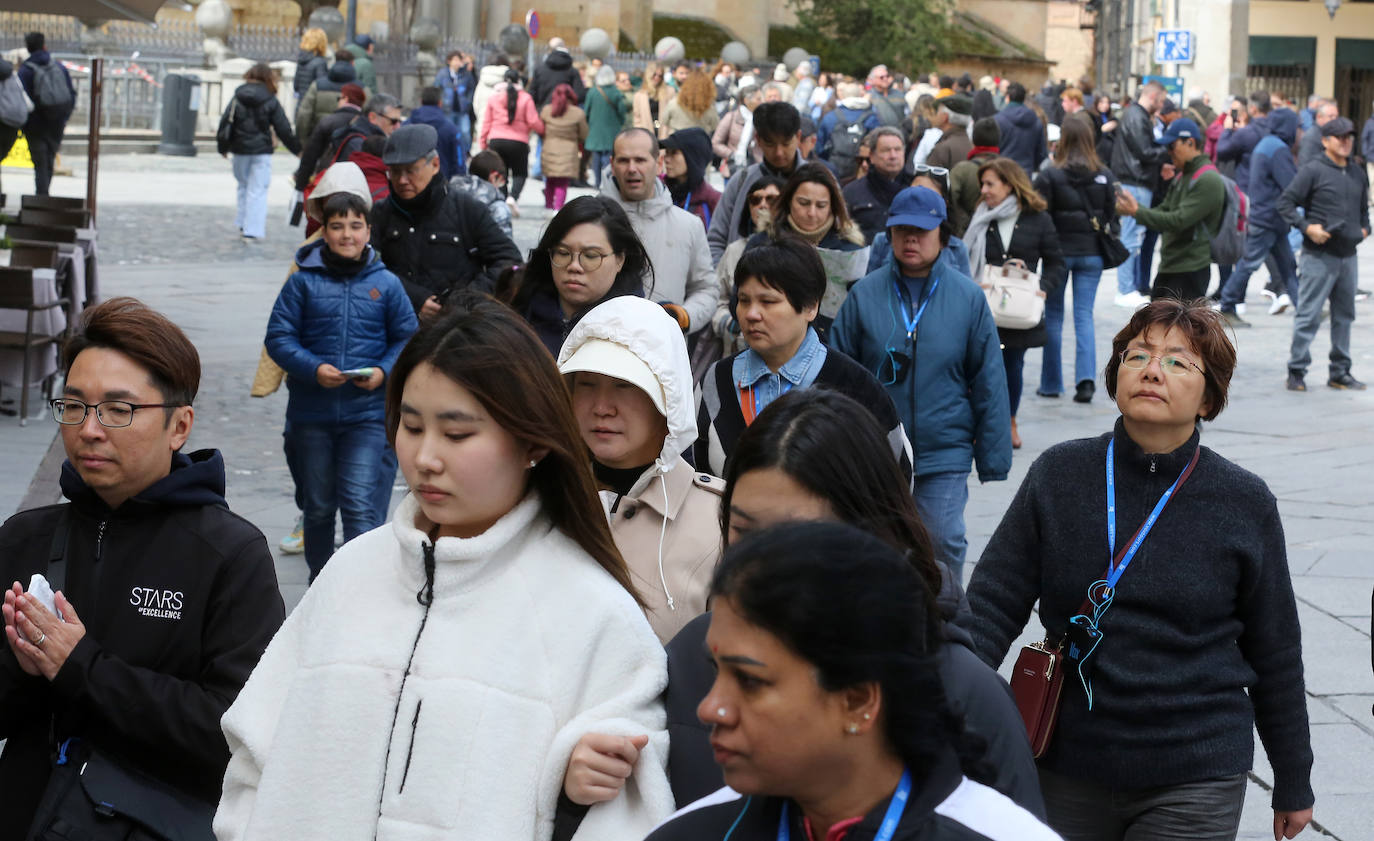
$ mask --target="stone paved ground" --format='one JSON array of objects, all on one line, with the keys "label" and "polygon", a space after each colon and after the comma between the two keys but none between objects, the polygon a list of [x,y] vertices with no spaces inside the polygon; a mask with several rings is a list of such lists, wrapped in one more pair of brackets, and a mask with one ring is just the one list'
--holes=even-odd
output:
[{"label": "stone paved ground", "polygon": [[[1316,821],[1328,836],[1349,841],[1374,840],[1374,680],[1370,667],[1370,595],[1374,580],[1374,392],[1337,392],[1322,387],[1326,337],[1318,337],[1309,393],[1292,395],[1282,387],[1292,316],[1266,316],[1257,294],[1263,279],[1255,278],[1250,301],[1253,328],[1236,334],[1240,358],[1227,410],[1203,432],[1206,445],[1263,477],[1279,499],[1303,629],[1308,698],[1315,755]],[[279,154],[271,197],[269,239],[249,247],[238,242],[233,225],[233,179],[219,158],[176,159],[130,156],[107,159],[102,167],[103,294],[134,294],[168,313],[187,330],[203,354],[204,372],[192,445],[222,448],[229,468],[230,505],[264,530],[273,546],[296,517],[279,445],[284,393],[260,400],[247,398],[265,322],[297,235],[281,224],[289,191],[287,157]],[[1018,418],[1026,447],[1018,452],[1010,481],[972,488],[967,512],[971,562],[977,558],[1031,461],[1046,447],[1061,440],[1098,434],[1110,428],[1117,413],[1100,393],[1091,405],[1038,398],[1039,353],[1026,360],[1027,394]],[[0,417],[0,468],[12,476],[11,490],[34,476],[52,433],[36,423],[22,430]],[[1266,786],[1273,776],[1259,748],[1240,835],[1247,841],[1272,838]],[[1355,375],[1374,381],[1374,302],[1361,303],[1354,339]],[[1100,370],[1112,333],[1125,321],[1126,311],[1111,306],[1111,275],[1100,286],[1095,316]],[[545,215],[537,182],[529,183],[516,238],[525,250],[536,242]],[[304,591],[305,565],[299,555],[278,558],[278,573],[289,605]],[[1374,246],[1365,247],[1362,287],[1374,289]],[[76,179],[58,179],[56,192],[81,195],[85,187]],[[14,510],[21,494],[0,497],[5,511]]]}]

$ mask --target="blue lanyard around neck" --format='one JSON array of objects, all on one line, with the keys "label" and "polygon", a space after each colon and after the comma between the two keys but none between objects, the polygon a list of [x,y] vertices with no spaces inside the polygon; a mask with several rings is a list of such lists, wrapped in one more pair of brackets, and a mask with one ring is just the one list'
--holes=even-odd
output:
[{"label": "blue lanyard around neck", "polygon": [[939,284],[939,277],[931,279],[931,285],[917,307],[917,302],[913,300],[908,308],[905,304],[901,283],[895,277],[893,281],[899,303],[903,303],[902,312],[902,317],[908,333],[914,344],[916,331],[918,325]]},{"label": "blue lanyard around neck", "polygon": [[[912,789],[912,777],[909,769],[905,769],[900,782],[892,797],[879,830],[873,841],[891,841],[897,829]],[[777,837],[779,841],[790,841],[789,808],[788,801],[783,801]]]},{"label": "blue lanyard around neck", "polygon": [[[700,204],[704,215],[704,223],[708,230],[711,222],[711,213],[709,205],[704,201]],[[691,195],[689,194],[684,201],[682,208],[691,213]]]},{"label": "blue lanyard around neck", "polygon": [[1105,580],[1108,592],[1112,591],[1170,499],[1197,458],[1195,453],[1193,458],[1159,500],[1118,564],[1114,564],[1116,533],[1116,502],[1114,476],[1114,438],[1109,443],[1106,454],[1107,520],[1108,538],[1109,572]]}]

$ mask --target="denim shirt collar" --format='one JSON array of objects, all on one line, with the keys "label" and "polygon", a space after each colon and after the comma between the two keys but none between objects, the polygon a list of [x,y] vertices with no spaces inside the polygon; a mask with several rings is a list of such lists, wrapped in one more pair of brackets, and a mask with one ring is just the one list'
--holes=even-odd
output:
[{"label": "denim shirt collar", "polygon": [[[779,378],[788,382],[794,387],[804,387],[815,358],[824,348],[814,328],[808,327],[806,335],[794,356],[781,366],[778,371]],[[747,349],[739,355],[739,362],[733,372],[736,386],[740,388],[749,388],[773,373],[762,358],[751,349]]]}]

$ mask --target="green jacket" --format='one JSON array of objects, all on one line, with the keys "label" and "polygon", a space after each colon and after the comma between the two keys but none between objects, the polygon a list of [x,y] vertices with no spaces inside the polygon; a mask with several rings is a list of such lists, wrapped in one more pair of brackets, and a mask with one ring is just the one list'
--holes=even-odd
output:
[{"label": "green jacket", "polygon": [[586,112],[589,130],[585,145],[586,150],[604,152],[612,150],[615,136],[620,132],[627,114],[630,110],[630,103],[614,85],[595,86],[587,90],[583,106]]},{"label": "green jacket", "polygon": [[1186,164],[1182,173],[1173,180],[1163,202],[1155,208],[1140,207],[1135,215],[1137,222],[1161,234],[1161,258],[1158,273],[1190,272],[1209,267],[1211,263],[1210,240],[1220,226],[1225,202],[1225,185],[1219,173],[1214,170],[1205,173],[1193,180],[1195,172],[1212,162],[1202,153]]},{"label": "green jacket", "polygon": [[372,60],[368,54],[366,48],[356,44],[350,44],[345,48],[355,56],[354,65],[356,76],[356,82],[370,93],[377,93],[376,75]]}]

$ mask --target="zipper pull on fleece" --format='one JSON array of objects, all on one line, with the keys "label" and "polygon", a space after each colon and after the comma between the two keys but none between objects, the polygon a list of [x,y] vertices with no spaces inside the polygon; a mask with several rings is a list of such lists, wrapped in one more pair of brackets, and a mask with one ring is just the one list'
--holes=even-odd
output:
[{"label": "zipper pull on fleece", "polygon": [[95,559],[98,563],[101,559],[103,544],[103,538],[108,520],[102,520],[98,526],[97,543],[95,555]]},{"label": "zipper pull on fleece", "polygon": [[1150,471],[1152,474],[1156,472],[1157,466],[1157,456],[1153,454],[1150,457]]}]

